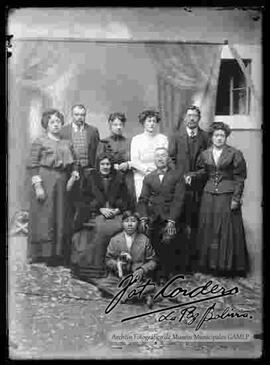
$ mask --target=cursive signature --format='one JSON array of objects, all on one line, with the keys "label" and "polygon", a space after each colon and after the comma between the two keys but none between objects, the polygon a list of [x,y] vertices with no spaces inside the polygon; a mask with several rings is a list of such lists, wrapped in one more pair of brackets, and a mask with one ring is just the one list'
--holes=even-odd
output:
[{"label": "cursive signature", "polygon": [[201,316],[198,310],[197,306],[190,306],[183,309],[178,313],[174,310],[169,312],[170,313],[163,314],[158,318],[158,322],[169,321],[174,321],[181,322],[189,326],[196,323],[196,331],[200,329],[205,322],[216,320],[222,320],[230,318],[247,318],[252,319],[248,312],[244,312],[240,313],[234,310],[228,305],[222,312],[216,313],[215,310],[216,302],[215,302],[205,310]]},{"label": "cursive signature", "polygon": [[[176,320],[175,312],[174,310],[181,307],[187,307],[182,310],[180,314],[180,321],[188,321],[187,324],[192,324],[199,317],[199,313],[195,304],[237,294],[239,290],[237,286],[228,289],[218,284],[214,284],[212,280],[210,280],[206,283],[190,290],[181,286],[175,286],[176,281],[180,279],[183,280],[186,278],[182,275],[177,275],[171,279],[160,289],[156,293],[153,298],[154,301],[163,298],[174,299],[180,295],[191,299],[190,301],[169,306],[165,308],[158,309],[132,316],[124,318],[120,321],[122,322],[170,310],[171,312],[160,316],[161,320]],[[147,291],[155,289],[155,283],[149,279],[145,282],[139,281],[135,275],[131,274],[122,279],[118,286],[119,291],[112,299],[105,310],[106,314],[110,313],[122,300],[129,299],[134,297],[141,298]],[[205,321],[216,319],[213,313],[215,306],[214,302],[204,313],[198,324],[200,328]]]}]

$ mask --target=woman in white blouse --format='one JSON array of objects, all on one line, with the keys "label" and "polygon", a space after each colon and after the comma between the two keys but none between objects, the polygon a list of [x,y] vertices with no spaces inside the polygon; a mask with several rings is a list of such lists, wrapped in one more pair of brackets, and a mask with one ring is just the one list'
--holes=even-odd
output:
[{"label": "woman in white blouse", "polygon": [[143,180],[146,175],[156,169],[154,161],[154,153],[155,149],[159,147],[163,147],[168,148],[168,139],[165,135],[158,132],[158,124],[161,120],[159,113],[153,110],[146,110],[139,114],[139,122],[144,126],[144,133],[134,136],[131,141],[131,156],[130,167],[134,169],[134,179],[137,201],[139,197],[141,192]]}]

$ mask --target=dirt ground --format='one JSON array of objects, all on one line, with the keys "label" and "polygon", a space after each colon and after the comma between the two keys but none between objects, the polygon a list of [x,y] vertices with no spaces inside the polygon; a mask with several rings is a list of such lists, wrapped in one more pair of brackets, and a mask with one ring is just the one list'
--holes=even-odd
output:
[{"label": "dirt ground", "polygon": [[[224,341],[220,340],[212,341],[199,340],[195,341],[180,341],[172,337],[172,333],[182,333],[187,330],[194,334],[196,325],[191,325],[175,320],[160,321],[161,315],[169,312],[156,313],[121,323],[121,319],[150,311],[145,304],[119,304],[110,314],[105,314],[105,310],[111,300],[102,298],[97,288],[91,284],[74,279],[68,269],[62,267],[50,268],[42,264],[29,265],[25,263],[25,255],[19,252],[23,244],[18,244],[18,239],[13,242],[13,249],[9,250],[8,271],[9,284],[8,299],[9,339],[9,357],[13,359],[40,359],[75,358],[79,359],[102,358],[108,359],[117,358],[211,358],[215,357],[252,358],[260,357],[262,352],[262,310],[261,306],[262,288],[260,275],[254,275],[246,279],[235,279],[215,278],[199,274],[186,276],[182,283],[182,287],[191,289],[203,284],[210,280],[228,289],[237,286],[239,290],[238,294],[230,297],[218,298],[215,307],[216,313],[223,311],[228,306],[235,312],[248,314],[246,318],[217,319],[204,324],[200,330],[207,331],[250,330],[251,336],[248,341]],[[165,300],[154,304],[152,311],[176,304]],[[197,304],[198,311],[203,314],[212,303],[205,301]],[[123,334],[127,339],[115,339],[114,334]],[[135,341],[131,340],[131,336],[136,337]]]}]

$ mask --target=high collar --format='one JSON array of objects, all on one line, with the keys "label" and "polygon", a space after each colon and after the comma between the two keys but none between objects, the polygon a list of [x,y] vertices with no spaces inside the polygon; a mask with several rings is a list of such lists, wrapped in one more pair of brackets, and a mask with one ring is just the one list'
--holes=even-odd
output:
[{"label": "high collar", "polygon": [[102,174],[100,171],[99,174],[100,175],[102,179],[107,179],[111,177],[112,173],[110,172],[108,175]]},{"label": "high collar", "polygon": [[153,134],[146,131],[144,131],[143,134],[148,137],[152,138],[156,136],[158,133],[158,132],[153,133]]},{"label": "high collar", "polygon": [[111,134],[110,138],[115,141],[123,140],[125,137],[122,135]]}]

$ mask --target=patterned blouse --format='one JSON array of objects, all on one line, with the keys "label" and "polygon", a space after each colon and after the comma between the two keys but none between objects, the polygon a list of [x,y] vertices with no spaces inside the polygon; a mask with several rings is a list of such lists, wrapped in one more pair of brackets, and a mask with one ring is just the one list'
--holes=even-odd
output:
[{"label": "patterned blouse", "polygon": [[28,167],[32,169],[32,176],[39,175],[39,167],[46,167],[55,169],[64,170],[68,169],[72,167],[75,161],[74,157],[74,153],[72,145],[70,141],[62,139],[56,140],[52,139],[47,136],[36,139],[32,144],[30,158],[30,162]]}]

